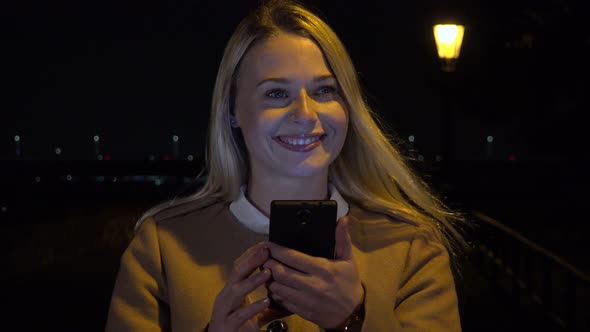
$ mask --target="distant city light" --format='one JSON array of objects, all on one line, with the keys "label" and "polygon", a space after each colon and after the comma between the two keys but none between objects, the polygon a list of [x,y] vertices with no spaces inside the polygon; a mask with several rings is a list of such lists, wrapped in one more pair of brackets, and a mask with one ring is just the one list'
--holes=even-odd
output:
[{"label": "distant city light", "polygon": [[96,179],[97,182],[103,182],[105,181],[105,177],[103,176],[97,176]]},{"label": "distant city light", "polygon": [[101,154],[100,153],[97,157],[98,160],[103,160],[103,155]]},{"label": "distant city light", "polygon": [[178,142],[179,141],[179,137],[176,135],[175,134],[172,138],[172,139],[174,142]]},{"label": "distant city light", "polygon": [[2,213],[6,213],[7,211],[7,207],[3,206],[1,208]]},{"label": "distant city light", "polygon": [[100,138],[98,135],[95,135],[93,138],[94,142],[99,142]]},{"label": "distant city light", "polygon": [[157,186],[160,186],[162,183],[161,179],[158,178],[154,180],[154,184]]},{"label": "distant city light", "polygon": [[409,142],[414,142],[415,140],[415,136],[414,135],[410,135],[409,138]]},{"label": "distant city light", "polygon": [[113,177],[112,180],[112,182],[117,182],[118,178],[117,180],[117,177]]},{"label": "distant city light", "polygon": [[61,147],[60,149],[59,147],[55,149],[56,156],[57,155],[61,155],[62,152]]},{"label": "distant city light", "polygon": [[151,153],[148,157],[149,160],[151,161],[155,160],[155,156],[152,154]]},{"label": "distant city light", "polygon": [[188,161],[193,161],[194,159],[193,155],[188,155],[187,158]]},{"label": "distant city light", "polygon": [[418,157],[418,161],[422,162],[423,160],[424,162],[424,156],[423,155],[419,155]]},{"label": "distant city light", "polygon": [[39,183],[41,181],[41,177],[40,176],[36,176],[35,178],[35,182]]},{"label": "distant city light", "polygon": [[436,161],[439,162],[442,160],[442,156],[440,155],[436,155],[435,158]]},{"label": "distant city light", "polygon": [[66,177],[67,182],[68,181],[71,181],[72,180],[72,176],[68,174]]},{"label": "distant city light", "polygon": [[494,139],[493,136],[487,136],[486,140],[488,141],[486,142],[492,143]]},{"label": "distant city light", "polygon": [[20,138],[21,139],[19,135],[17,135],[14,137],[14,141],[16,142],[20,142]]}]

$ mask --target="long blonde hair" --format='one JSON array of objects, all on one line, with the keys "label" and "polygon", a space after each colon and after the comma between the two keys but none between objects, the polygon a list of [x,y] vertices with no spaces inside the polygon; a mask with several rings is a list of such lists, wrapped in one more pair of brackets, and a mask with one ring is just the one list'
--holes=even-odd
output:
[{"label": "long blonde hair", "polygon": [[329,179],[346,199],[369,210],[387,213],[397,218],[409,220],[432,227],[440,236],[451,253],[455,253],[456,244],[466,244],[455,223],[463,221],[462,215],[449,209],[434,195],[428,187],[411,169],[392,141],[380,127],[378,117],[366,103],[354,66],[344,46],[333,30],[315,14],[295,1],[270,1],[265,2],[239,23],[226,47],[219,68],[214,88],[204,172],[206,176],[203,184],[196,193],[186,197],[176,198],[158,205],[147,211],[139,220],[136,227],[146,218],[168,208],[192,202],[191,208],[197,209],[215,202],[229,202],[237,198],[241,185],[247,182],[248,166],[247,152],[240,131],[229,126],[234,103],[236,79],[241,60],[253,44],[282,32],[292,33],[313,39],[321,49],[340,87],[342,95],[349,109],[349,128],[342,152],[330,166]]}]

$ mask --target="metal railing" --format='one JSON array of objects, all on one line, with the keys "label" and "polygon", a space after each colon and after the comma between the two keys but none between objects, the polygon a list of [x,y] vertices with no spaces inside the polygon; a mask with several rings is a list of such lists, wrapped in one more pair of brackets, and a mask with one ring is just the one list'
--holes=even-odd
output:
[{"label": "metal railing", "polygon": [[590,331],[590,277],[557,255],[533,242],[509,227],[478,211],[470,212],[477,220],[478,227],[474,250],[475,260],[481,269],[496,289],[508,295],[512,303],[518,306],[531,306],[553,325],[547,330],[568,331]]}]

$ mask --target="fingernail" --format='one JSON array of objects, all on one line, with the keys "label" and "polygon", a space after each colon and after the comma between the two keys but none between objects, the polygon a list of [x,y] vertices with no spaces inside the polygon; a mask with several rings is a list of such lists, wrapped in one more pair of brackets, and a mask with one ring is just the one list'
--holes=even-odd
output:
[{"label": "fingernail", "polygon": [[266,279],[269,275],[269,271],[267,269],[263,269],[258,275],[258,278],[261,279]]}]

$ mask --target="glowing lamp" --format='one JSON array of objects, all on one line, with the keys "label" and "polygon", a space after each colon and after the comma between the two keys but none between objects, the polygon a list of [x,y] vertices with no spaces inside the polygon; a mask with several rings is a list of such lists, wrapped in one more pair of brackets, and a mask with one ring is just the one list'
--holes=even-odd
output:
[{"label": "glowing lamp", "polygon": [[464,26],[452,24],[438,24],[433,27],[434,35],[439,58],[443,61],[442,66],[443,71],[449,72],[455,70],[456,61],[460,55],[460,51],[464,34]]}]

